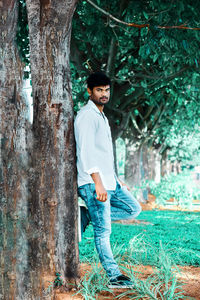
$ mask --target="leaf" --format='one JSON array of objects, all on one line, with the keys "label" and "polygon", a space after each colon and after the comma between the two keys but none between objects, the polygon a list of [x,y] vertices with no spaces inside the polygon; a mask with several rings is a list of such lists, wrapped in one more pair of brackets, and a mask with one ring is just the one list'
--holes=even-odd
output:
[{"label": "leaf", "polygon": [[197,69],[199,67],[197,59],[195,57],[195,62]]},{"label": "leaf", "polygon": [[147,84],[145,79],[144,81],[141,81],[141,85],[143,88],[147,88]]},{"label": "leaf", "polygon": [[155,63],[159,56],[159,54],[157,52],[153,57],[153,62]]},{"label": "leaf", "polygon": [[147,19],[149,18],[147,13],[144,11],[143,10],[143,14],[146,20]]}]

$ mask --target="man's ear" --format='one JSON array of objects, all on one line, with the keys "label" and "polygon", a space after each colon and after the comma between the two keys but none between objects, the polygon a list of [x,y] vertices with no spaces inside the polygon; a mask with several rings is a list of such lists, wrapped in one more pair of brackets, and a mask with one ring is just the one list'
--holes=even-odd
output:
[{"label": "man's ear", "polygon": [[87,91],[90,97],[92,94],[92,90],[89,88],[87,88]]}]

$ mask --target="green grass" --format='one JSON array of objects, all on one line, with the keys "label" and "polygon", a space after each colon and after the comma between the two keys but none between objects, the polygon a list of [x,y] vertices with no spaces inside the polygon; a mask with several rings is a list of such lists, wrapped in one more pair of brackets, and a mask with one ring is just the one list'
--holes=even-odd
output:
[{"label": "green grass", "polygon": [[176,275],[179,271],[172,266],[170,261],[166,255],[164,251],[158,255],[160,262],[159,268],[155,269],[146,279],[141,280],[138,276],[140,272],[135,272],[132,268],[122,267],[122,269],[130,278],[133,283],[133,287],[122,292],[118,292],[116,296],[114,290],[108,288],[108,279],[102,269],[102,265],[92,264],[92,270],[86,273],[82,279],[78,287],[78,291],[74,295],[81,294],[85,300],[94,300],[99,299],[99,295],[106,292],[107,294],[106,299],[120,299],[126,297],[130,299],[141,300],[147,299],[151,300],[179,300],[188,299],[184,294],[183,283],[177,281]]},{"label": "green grass", "polygon": [[[174,263],[174,264],[200,266],[200,213],[175,211],[143,211],[137,219],[144,220],[153,224],[154,225],[130,225],[112,224],[111,244],[114,250],[116,259],[123,256],[123,259],[136,264],[141,264],[158,265],[156,251],[159,251],[161,242],[163,249]],[[96,252],[94,244],[92,226],[90,225],[86,231],[82,240],[79,245],[80,253],[80,259],[82,262],[87,261],[91,262],[94,261],[94,252]]]},{"label": "green grass", "polygon": [[[157,248],[151,247],[154,252],[154,257],[156,260],[156,265],[153,269],[151,274],[146,278],[140,279],[140,275],[142,275],[142,271],[134,270],[135,262],[131,255],[138,250],[139,245],[141,250],[146,253],[146,246],[142,240],[142,236],[140,235],[134,237],[134,242],[129,244],[128,248],[126,249],[128,256],[125,255],[121,256],[122,246],[113,248],[114,257],[115,256],[122,271],[130,277],[133,283],[133,287],[117,293],[117,296],[112,289],[108,289],[108,279],[100,264],[95,263],[96,255],[90,260],[91,266],[92,267],[90,272],[88,271],[82,279],[78,287],[76,294],[80,294],[87,300],[92,300],[99,299],[98,295],[107,292],[107,299],[121,299],[125,296],[130,299],[141,300],[147,299],[158,300],[180,300],[188,298],[184,296],[184,284],[178,281],[176,274],[179,273],[179,270],[170,256],[164,249],[161,242]],[[138,258],[137,264],[142,264],[142,257]]]}]

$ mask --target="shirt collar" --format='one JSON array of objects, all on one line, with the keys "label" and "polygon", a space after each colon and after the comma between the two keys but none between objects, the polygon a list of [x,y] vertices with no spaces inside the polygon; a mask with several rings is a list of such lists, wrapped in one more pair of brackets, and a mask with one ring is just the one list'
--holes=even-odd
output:
[{"label": "shirt collar", "polygon": [[93,101],[89,99],[88,104],[88,106],[92,108],[99,114],[105,116],[103,112],[101,113],[98,108]]}]

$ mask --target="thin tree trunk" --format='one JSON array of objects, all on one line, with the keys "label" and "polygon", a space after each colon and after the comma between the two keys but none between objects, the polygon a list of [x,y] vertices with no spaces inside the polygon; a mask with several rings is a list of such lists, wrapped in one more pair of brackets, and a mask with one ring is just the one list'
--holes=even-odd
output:
[{"label": "thin tree trunk", "polygon": [[162,177],[163,177],[170,174],[171,172],[171,163],[168,159],[168,154],[167,150],[162,153],[161,166],[161,173]]},{"label": "thin tree trunk", "polygon": [[148,167],[146,179],[151,180],[155,180],[156,183],[160,182],[161,173],[161,167],[160,165],[161,161],[161,157],[158,149],[153,149],[152,147],[148,147],[150,148],[147,148],[148,154],[147,161],[148,159]]},{"label": "thin tree trunk", "polygon": [[116,141],[113,137],[112,140],[113,148],[114,162],[114,166],[116,175],[118,176],[117,160],[117,154],[116,145]]},{"label": "thin tree trunk", "polygon": [[136,149],[135,145],[131,143],[130,142],[129,140],[125,139],[126,150],[125,159],[125,180],[127,184],[131,187],[135,186],[139,186],[140,184],[139,173],[140,175],[139,164],[139,153],[138,149]]},{"label": "thin tree trunk", "polygon": [[139,188],[142,190],[141,191],[138,195],[138,200],[143,201],[141,202],[146,202],[148,198],[148,191],[146,187],[144,187],[144,183],[146,179],[148,179],[149,172],[148,151],[146,144],[141,144],[138,148],[133,144],[131,144],[129,140],[126,140],[126,150],[125,171],[125,180],[130,187],[135,188],[133,187]]},{"label": "thin tree trunk", "polygon": [[26,120],[27,108],[21,93],[22,87],[22,81],[23,67],[18,55],[15,41],[18,11],[18,1],[15,0],[5,1],[0,2],[0,86],[0,101],[1,105],[0,118],[0,139],[1,143],[0,152],[0,277],[0,299],[26,299],[26,288],[28,284],[28,265],[27,261],[28,245],[28,240],[27,233],[28,229],[27,214],[27,207],[28,191],[27,184],[28,160],[29,160],[27,148],[27,131],[29,126]]},{"label": "thin tree trunk", "polygon": [[177,163],[176,169],[177,167],[177,174],[180,174],[181,172],[181,164],[179,160]]},{"label": "thin tree trunk", "polygon": [[143,141],[140,146],[138,150],[139,152],[139,176],[141,189],[141,193],[140,200],[143,202],[147,202],[148,198],[148,190],[146,186],[144,184],[148,176],[148,167],[149,169],[148,160],[148,152],[146,144]]},{"label": "thin tree trunk", "polygon": [[73,104],[71,94],[70,72],[69,65],[69,56],[71,29],[71,23],[76,1],[64,0],[57,1],[43,0],[27,0],[27,6],[30,38],[31,62],[31,68],[33,91],[34,112],[33,121],[33,128],[34,144],[32,154],[32,165],[33,175],[30,181],[30,187],[32,194],[30,201],[30,213],[33,223],[35,235],[30,242],[30,258],[32,289],[37,297],[43,297],[43,281],[46,274],[54,274],[59,271],[65,280],[78,279],[78,256],[77,203],[75,163],[75,147],[73,131]]},{"label": "thin tree trunk", "polygon": [[160,155],[158,150],[156,148],[154,151],[154,165],[155,175],[153,179],[154,179],[156,183],[159,183],[161,179],[161,155]]}]

